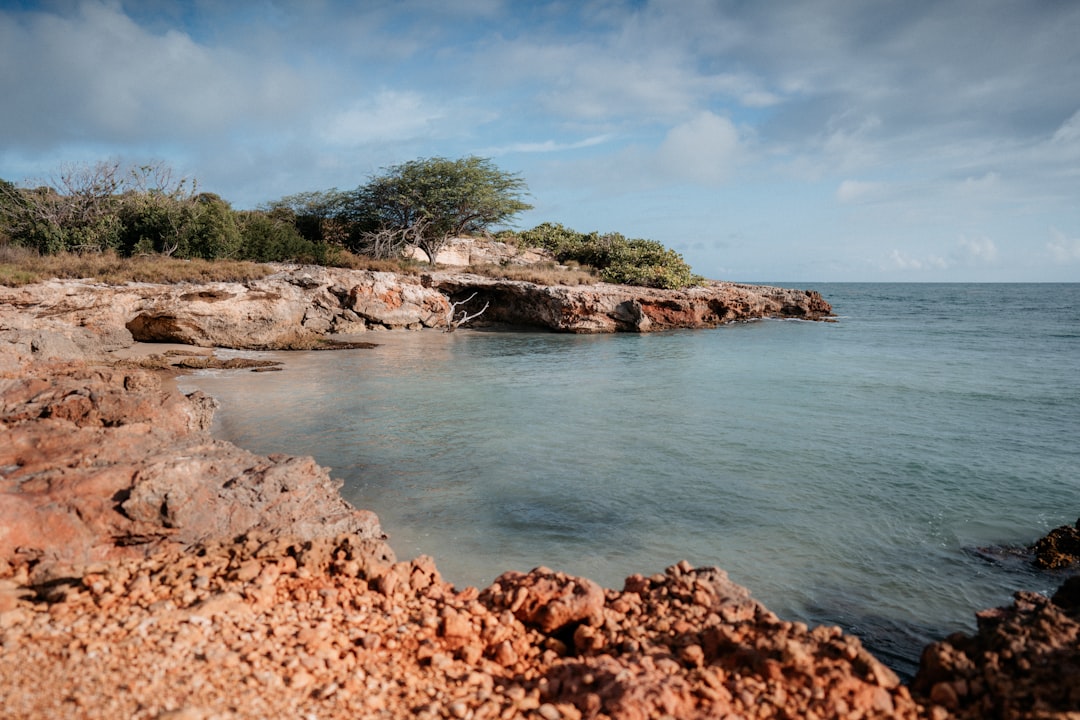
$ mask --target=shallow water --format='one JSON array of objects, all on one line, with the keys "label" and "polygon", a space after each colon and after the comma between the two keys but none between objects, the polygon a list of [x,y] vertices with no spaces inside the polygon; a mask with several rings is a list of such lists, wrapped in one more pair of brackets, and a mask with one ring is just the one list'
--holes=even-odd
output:
[{"label": "shallow water", "polygon": [[767,321],[706,330],[644,335],[581,336],[518,332],[368,333],[378,349],[284,354],[284,373],[209,372],[183,379],[182,386],[206,390],[222,401],[214,433],[254,451],[313,455],[343,481],[345,498],[378,513],[399,557],[433,554],[444,577],[459,585],[488,585],[500,571],[545,565],[620,587],[626,574],[657,572],[681,559],[721,567],[783,618],[839,625],[860,635],[870,648],[903,673],[911,672],[922,644],[955,630],[972,628],[974,610],[1006,603],[1015,589],[1051,590],[1061,578],[1031,572],[1022,563],[993,562],[972,548],[1029,543],[1052,526],[1075,522],[1080,506],[1080,285],[965,285],[817,284],[840,318],[834,323]]}]

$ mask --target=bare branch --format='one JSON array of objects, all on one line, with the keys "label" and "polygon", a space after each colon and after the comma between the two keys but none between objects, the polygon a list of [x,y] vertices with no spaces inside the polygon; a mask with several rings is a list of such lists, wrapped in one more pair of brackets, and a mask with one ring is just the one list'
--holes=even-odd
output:
[{"label": "bare branch", "polygon": [[458,306],[468,304],[478,293],[474,292],[470,297],[462,301],[451,303],[446,318],[446,327],[443,331],[448,333],[453,331],[463,324],[472,320],[480,316],[487,310],[490,305],[490,301],[487,302],[482,309],[477,312],[470,315],[464,310],[461,311],[460,317],[455,318],[455,314]]}]

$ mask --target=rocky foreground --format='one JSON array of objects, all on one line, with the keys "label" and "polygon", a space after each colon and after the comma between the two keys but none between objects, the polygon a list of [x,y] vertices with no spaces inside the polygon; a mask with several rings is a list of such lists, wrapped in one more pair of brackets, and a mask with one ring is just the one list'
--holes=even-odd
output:
[{"label": "rocky foreground", "polygon": [[[161,371],[136,367],[211,362],[207,355],[120,359],[114,354],[150,327],[193,345],[291,346],[357,322],[374,328],[373,297],[391,312],[410,304],[404,299],[452,280],[386,283],[370,293],[329,271],[301,268],[252,287],[104,288],[66,282],[0,292],[0,699],[5,717],[259,718],[263,717],[594,718],[888,718],[1080,718],[1080,580],[1072,579],[1052,598],[1021,592],[1012,607],[980,612],[978,634],[953,636],[927,648],[910,688],[837,627],[812,628],[778,619],[718,569],[677,565],[653,577],[631,576],[620,590],[539,568],[528,574],[507,573],[485,590],[449,586],[428,557],[396,561],[373,515],[345,504],[329,474],[308,458],[255,456],[207,434],[214,401],[198,393],[184,397]],[[665,300],[634,295],[642,317],[660,325],[646,308],[690,302],[677,294]],[[338,297],[331,320],[310,311],[312,298]],[[440,292],[429,308],[436,317],[452,302]],[[773,290],[745,302],[765,306]],[[300,310],[283,298],[301,298]]]}]

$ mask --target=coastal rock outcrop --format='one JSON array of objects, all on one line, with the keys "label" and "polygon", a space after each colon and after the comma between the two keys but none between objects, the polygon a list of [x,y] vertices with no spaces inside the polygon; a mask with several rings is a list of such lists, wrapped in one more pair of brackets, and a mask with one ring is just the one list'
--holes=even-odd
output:
[{"label": "coastal rock outcrop", "polygon": [[136,341],[179,343],[196,346],[262,350],[277,349],[308,349],[325,345],[334,335],[353,334],[372,329],[445,327],[451,303],[475,296],[463,309],[474,311],[490,302],[482,321],[574,333],[643,332],[681,328],[705,328],[736,321],[766,318],[824,319],[832,313],[829,304],[815,291],[713,282],[701,287],[672,291],[605,284],[578,286],[550,286],[457,273],[438,272],[422,276],[310,266],[281,268],[274,274],[247,282],[158,285],[140,283],[112,286],[87,281],[55,280],[15,289],[0,287],[0,344],[7,347],[0,355],[10,368],[19,362],[78,357],[99,359],[106,353]]},{"label": "coastal rock outcrop", "polygon": [[[108,355],[141,337],[238,347],[305,347],[329,334],[375,327],[436,326],[443,311],[469,294],[492,304],[494,320],[574,332],[647,331],[761,317],[823,318],[832,310],[816,293],[723,284],[671,294],[609,286],[545,289],[512,282],[439,274],[403,281],[378,274],[295,268],[246,284],[112,287],[60,280],[0,293],[0,690],[6,717],[173,718],[259,717],[580,718],[982,718],[1075,718],[1080,707],[1080,578],[1070,578],[1052,598],[1020,592],[1011,607],[980,612],[975,635],[958,634],[927,648],[911,689],[841,629],[782,621],[719,570],[681,563],[649,577],[634,574],[619,591],[545,568],[503,574],[486,590],[452,587],[428,557],[396,562],[373,513],[352,508],[337,494],[338,484],[310,458],[254,455],[207,435],[216,403],[198,392],[186,397],[163,375],[127,366]],[[1073,552],[1071,527],[1052,531],[1052,549],[1062,557]]]},{"label": "coastal rock outcrop", "polygon": [[935,717],[953,717],[973,720],[993,717],[1026,719],[1080,717],[1080,575],[1067,579],[1052,597],[1030,592],[1017,592],[1011,606],[977,612],[977,632],[971,635],[959,633],[925,648],[912,689],[936,708]]},{"label": "coastal rock outcrop", "polygon": [[35,365],[25,376],[0,378],[0,523],[0,560],[26,565],[38,571],[125,556],[145,555],[169,544],[185,546],[214,539],[227,539],[255,530],[321,538],[346,532],[382,537],[375,514],[350,507],[338,494],[340,484],[310,458],[260,457],[208,436],[215,401],[197,392],[188,398],[150,372],[134,369],[95,367],[77,364]]},{"label": "coastal rock outcrop", "polygon": [[1035,556],[1034,563],[1038,568],[1048,570],[1059,570],[1080,565],[1080,518],[1074,526],[1061,526],[1053,529],[1045,536],[1037,541],[1032,548]]},{"label": "coastal rock outcrop", "polygon": [[563,332],[585,333],[642,332],[689,328],[708,328],[732,322],[766,318],[823,319],[832,315],[832,308],[816,291],[716,282],[683,290],[661,290],[601,283],[582,286],[539,286],[528,282],[494,279],[464,274],[432,273],[432,284],[457,301],[475,295],[469,307],[490,304],[483,321],[540,327]]}]

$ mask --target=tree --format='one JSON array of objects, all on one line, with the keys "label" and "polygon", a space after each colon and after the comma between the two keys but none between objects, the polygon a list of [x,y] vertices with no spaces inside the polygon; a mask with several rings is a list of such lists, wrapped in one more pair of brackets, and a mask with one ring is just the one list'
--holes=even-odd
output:
[{"label": "tree", "polygon": [[[435,264],[438,253],[450,238],[482,232],[493,225],[501,223],[532,207],[521,200],[526,185],[519,176],[499,170],[489,159],[471,156],[456,160],[438,157],[411,161],[388,168],[356,191],[356,221],[369,229],[368,238],[382,243],[376,247],[383,252],[401,250],[400,245],[412,244],[424,251],[431,265]],[[389,237],[400,242],[386,242]]]},{"label": "tree", "polygon": [[314,243],[340,245],[349,247],[352,234],[352,220],[349,216],[353,194],[333,188],[325,191],[309,191],[286,196],[269,204],[266,208],[270,213],[291,213],[295,227],[302,237]]}]

